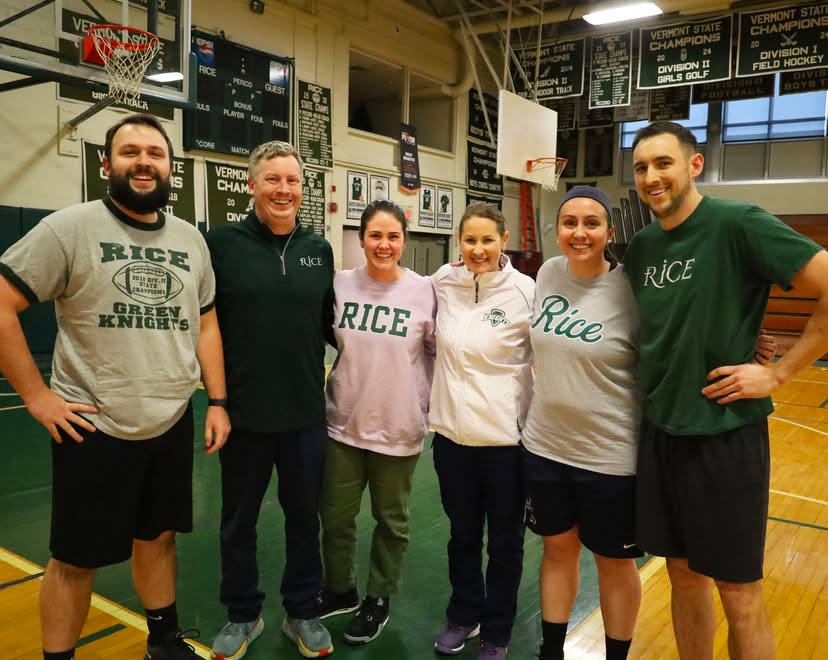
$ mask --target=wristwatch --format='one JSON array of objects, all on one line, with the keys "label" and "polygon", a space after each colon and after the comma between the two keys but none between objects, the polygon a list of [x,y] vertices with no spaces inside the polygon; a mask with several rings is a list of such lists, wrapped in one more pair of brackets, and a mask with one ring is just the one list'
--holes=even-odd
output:
[{"label": "wristwatch", "polygon": [[209,406],[217,406],[227,408],[228,402],[227,398],[222,398],[218,399],[208,399],[207,404]]}]

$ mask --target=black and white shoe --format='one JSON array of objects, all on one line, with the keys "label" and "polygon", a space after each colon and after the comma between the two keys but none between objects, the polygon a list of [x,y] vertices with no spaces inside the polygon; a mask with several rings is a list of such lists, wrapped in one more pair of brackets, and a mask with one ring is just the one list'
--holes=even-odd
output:
[{"label": "black and white shoe", "polygon": [[360,606],[360,602],[357,590],[353,587],[351,590],[339,593],[334,593],[323,589],[317,596],[318,608],[318,617],[321,619],[356,611]]},{"label": "black and white shoe", "polygon": [[351,644],[365,644],[371,642],[379,636],[389,619],[389,598],[366,596],[344,633],[344,640]]}]

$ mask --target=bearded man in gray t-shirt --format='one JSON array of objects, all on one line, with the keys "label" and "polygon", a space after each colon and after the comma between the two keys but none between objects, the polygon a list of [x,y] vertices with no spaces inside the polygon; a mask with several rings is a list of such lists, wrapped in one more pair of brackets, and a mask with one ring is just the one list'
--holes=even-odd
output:
[{"label": "bearded man in gray t-shirt", "polygon": [[[0,369],[22,398],[30,414],[51,433],[53,490],[51,553],[41,588],[41,619],[45,660],[71,660],[88,611],[96,568],[132,558],[135,587],[147,612],[149,635],[146,659],[179,660],[198,657],[179,631],[175,601],[175,532],[192,530],[193,419],[190,398],[202,378],[210,398],[204,431],[207,454],[223,446],[229,431],[221,338],[214,308],[215,282],[205,241],[193,226],[160,210],[169,201],[172,146],[160,122],[149,115],[130,115],[108,129],[102,166],[110,180],[108,198],[73,206],[49,215],[0,257]],[[50,388],[41,377],[25,339],[17,316],[31,304],[54,299],[58,322]]]}]

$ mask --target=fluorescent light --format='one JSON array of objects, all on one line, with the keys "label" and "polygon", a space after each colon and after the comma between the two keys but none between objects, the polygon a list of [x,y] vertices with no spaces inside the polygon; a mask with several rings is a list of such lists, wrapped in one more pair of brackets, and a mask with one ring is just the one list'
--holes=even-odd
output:
[{"label": "fluorescent light", "polygon": [[658,6],[651,2],[642,2],[640,3],[634,3],[593,12],[584,15],[583,19],[593,25],[602,25],[631,20],[651,16],[662,15],[662,11]]},{"label": "fluorescent light", "polygon": [[183,80],[183,73],[177,72],[164,72],[150,75],[146,76],[147,79],[155,82],[162,83],[174,82],[176,81]]}]

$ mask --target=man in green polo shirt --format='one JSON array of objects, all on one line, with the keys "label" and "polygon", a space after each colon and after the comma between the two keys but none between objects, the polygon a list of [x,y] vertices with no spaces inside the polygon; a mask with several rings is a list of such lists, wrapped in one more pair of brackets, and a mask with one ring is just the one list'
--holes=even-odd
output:
[{"label": "man in green polo shirt", "polygon": [[[692,132],[672,122],[656,122],[638,131],[633,144],[635,180],[638,193],[658,220],[634,236],[625,255],[625,268],[639,306],[641,321],[640,374],[643,397],[637,492],[637,543],[650,553],[666,557],[672,588],[673,626],[681,658],[712,658],[715,619],[710,585],[716,584],[729,625],[728,645],[731,659],[761,660],[775,657],[773,633],[763,601],[761,581],[768,506],[769,452],[767,416],[772,410],[770,394],[828,351],[828,253],[757,206],[702,196],[695,185],[705,163]],[[750,364],[772,283],[819,300],[802,337],[781,359],[767,367]]]},{"label": "man in green polo shirt", "polygon": [[325,656],[333,650],[329,633],[319,621],[317,596],[322,587],[318,510],[327,437],[324,389],[324,336],[332,333],[333,303],[333,257],[330,243],[296,221],[302,198],[302,161],[291,144],[275,141],[258,146],[249,157],[249,186],[255,205],[243,221],[217,227],[208,234],[207,241],[216,275],[216,308],[224,342],[229,414],[234,428],[221,455],[222,477],[221,555],[222,561],[221,600],[228,612],[228,622],[214,640],[213,658],[239,659],[263,629],[262,610],[264,594],[259,585],[256,549],[256,526],[262,501],[275,466],[278,476],[278,499],[283,510],[286,559],[281,584],[282,603],[287,613],[281,628],[305,657]]}]

